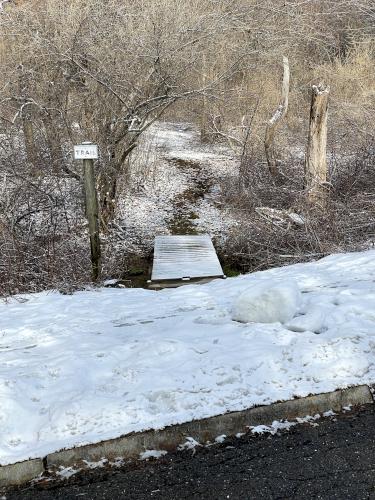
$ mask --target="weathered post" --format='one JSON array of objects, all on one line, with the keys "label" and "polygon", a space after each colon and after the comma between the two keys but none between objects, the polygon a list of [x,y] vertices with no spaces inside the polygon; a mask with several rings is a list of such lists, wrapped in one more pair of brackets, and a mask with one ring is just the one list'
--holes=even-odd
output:
[{"label": "weathered post", "polygon": [[305,165],[305,183],[308,196],[311,201],[315,201],[320,198],[323,201],[327,194],[327,158],[326,154],[327,134],[327,124],[329,87],[321,83],[312,87],[312,93],[309,130],[307,151]]},{"label": "weathered post", "polygon": [[281,97],[281,101],[278,107],[269,121],[266,128],[264,144],[268,167],[270,172],[273,177],[277,177],[278,171],[274,148],[274,139],[275,133],[281,121],[286,115],[288,110],[289,94],[289,86],[290,74],[288,57],[283,56],[283,77]]},{"label": "weathered post", "polygon": [[95,281],[100,277],[101,265],[101,254],[99,228],[99,209],[95,181],[94,164],[93,160],[98,158],[98,151],[97,146],[89,142],[86,142],[74,147],[74,155],[76,160],[81,159],[83,160],[84,194],[85,192],[85,210],[89,225],[91,256],[93,280]]}]

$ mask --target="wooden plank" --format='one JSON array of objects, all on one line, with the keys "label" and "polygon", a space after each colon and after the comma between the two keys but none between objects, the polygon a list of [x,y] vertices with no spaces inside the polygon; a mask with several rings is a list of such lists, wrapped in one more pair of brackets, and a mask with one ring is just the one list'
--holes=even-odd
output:
[{"label": "wooden plank", "polygon": [[211,239],[209,235],[203,235],[156,236],[155,240],[153,270],[152,271],[151,282],[171,280],[183,280],[201,278],[224,277],[224,274]]}]

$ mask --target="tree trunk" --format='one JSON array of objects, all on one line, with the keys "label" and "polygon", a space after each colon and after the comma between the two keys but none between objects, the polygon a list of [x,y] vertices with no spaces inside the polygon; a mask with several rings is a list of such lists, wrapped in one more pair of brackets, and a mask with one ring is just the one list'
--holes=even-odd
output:
[{"label": "tree trunk", "polygon": [[321,83],[317,86],[312,86],[312,93],[308,142],[305,166],[305,184],[309,199],[312,201],[319,199],[324,199],[327,194],[327,159],[326,155],[327,133],[327,117],[329,89],[330,88]]},{"label": "tree trunk", "polygon": [[267,124],[264,144],[268,167],[270,172],[273,177],[276,177],[278,173],[274,149],[274,139],[275,133],[281,121],[287,113],[288,109],[289,87],[290,74],[288,58],[283,56],[283,78],[282,87],[281,102],[274,114]]},{"label": "tree trunk", "polygon": [[111,154],[111,161],[107,168],[99,174],[98,181],[98,187],[100,204],[101,222],[101,228],[103,232],[107,232],[109,223],[113,218],[115,212],[118,181],[119,177],[124,174],[127,164],[128,158],[133,149],[137,146],[137,139],[140,131],[128,132],[126,137],[116,145],[112,143],[109,146]]}]

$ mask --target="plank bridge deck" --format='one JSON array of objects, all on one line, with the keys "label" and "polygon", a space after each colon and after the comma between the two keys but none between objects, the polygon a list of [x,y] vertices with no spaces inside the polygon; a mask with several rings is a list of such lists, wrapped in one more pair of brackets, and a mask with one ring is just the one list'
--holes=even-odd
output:
[{"label": "plank bridge deck", "polygon": [[190,281],[208,281],[214,278],[225,278],[225,276],[210,237],[210,235],[203,235],[156,236],[155,240],[153,265],[151,279],[149,282],[149,288],[161,288],[167,286],[178,286]]}]

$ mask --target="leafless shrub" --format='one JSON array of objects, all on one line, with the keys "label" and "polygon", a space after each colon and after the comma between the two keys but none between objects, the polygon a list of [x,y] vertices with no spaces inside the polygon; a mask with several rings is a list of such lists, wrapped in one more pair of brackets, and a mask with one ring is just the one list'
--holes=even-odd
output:
[{"label": "leafless shrub", "polygon": [[[333,187],[330,198],[326,200],[323,206],[313,205],[308,201],[303,192],[303,166],[302,161],[283,165],[284,184],[280,185],[265,181],[267,174],[263,164],[263,175],[253,176],[246,190],[242,190],[242,194],[231,200],[239,222],[227,239],[224,256],[229,265],[243,272],[252,271],[320,258],[330,253],[359,250],[373,245],[375,237],[375,191],[373,142],[360,146],[362,147],[348,158],[342,159],[338,168],[335,159],[331,165],[332,178],[331,183]],[[254,165],[255,172],[259,173],[261,166]]]},{"label": "leafless shrub", "polygon": [[367,197],[375,192],[375,178],[374,174],[375,164],[375,140],[368,140],[353,149],[343,157],[334,157],[331,169],[332,173],[331,177],[331,181],[333,185],[333,196],[338,199],[352,201],[353,197]]},{"label": "leafless shrub", "polygon": [[2,228],[0,232],[0,251],[1,255],[0,272],[0,295],[4,296],[27,291],[39,291],[52,288],[63,290],[81,287],[90,281],[88,253],[86,248],[81,239],[73,240],[69,235],[61,235],[59,240],[52,234],[42,239],[23,238],[24,235],[15,236]]},{"label": "leafless shrub", "polygon": [[86,230],[83,216],[82,201],[80,186],[67,177],[57,176],[51,172],[30,176],[27,166],[23,161],[21,151],[19,157],[15,155],[7,156],[0,169],[0,229],[0,295],[64,286],[70,283],[81,284],[89,279],[87,272],[89,268],[87,241],[82,236]]}]

